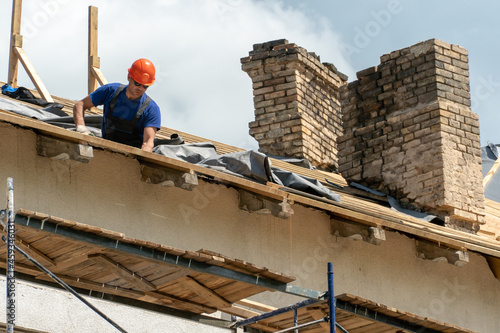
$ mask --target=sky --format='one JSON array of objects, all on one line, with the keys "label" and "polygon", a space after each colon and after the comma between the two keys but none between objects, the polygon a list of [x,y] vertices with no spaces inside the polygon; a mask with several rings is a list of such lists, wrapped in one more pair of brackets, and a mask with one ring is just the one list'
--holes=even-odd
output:
[{"label": "sky", "polygon": [[[138,58],[149,58],[156,67],[156,83],[146,92],[160,105],[163,126],[246,149],[258,149],[258,144],[248,133],[248,123],[254,120],[253,98],[251,80],[241,69],[240,58],[246,57],[254,44],[283,38],[319,55],[322,62],[331,62],[352,81],[356,79],[356,72],[380,64],[381,55],[433,38],[468,48],[472,110],[480,116],[481,145],[500,142],[500,132],[495,126],[500,123],[500,69],[498,62],[500,47],[500,3],[495,1],[431,0],[364,0],[348,1],[326,0],[151,0],[147,1],[131,0],[24,0],[22,14],[23,48],[50,94],[78,101],[87,95],[88,6],[98,7],[98,50],[102,72],[108,81],[126,83],[128,67]],[[12,0],[4,0],[0,15],[0,81],[7,81]],[[35,88],[21,67],[18,80],[20,86]]]}]

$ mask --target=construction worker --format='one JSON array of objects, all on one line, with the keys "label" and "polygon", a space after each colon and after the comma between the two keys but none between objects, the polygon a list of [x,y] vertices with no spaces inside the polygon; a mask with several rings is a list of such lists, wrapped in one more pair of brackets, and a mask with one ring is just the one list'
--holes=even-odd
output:
[{"label": "construction worker", "polygon": [[86,97],[75,104],[73,110],[74,121],[76,126],[76,131],[85,134],[91,134],[84,121],[84,114],[85,110],[98,105],[104,105],[102,128],[102,137],[106,139],[140,148],[146,151],[152,151],[157,130],[161,128],[161,114],[158,105],[144,92],[155,82],[155,68],[151,61],[144,59],[137,59],[128,70],[128,85],[122,85],[118,83],[114,83],[103,85]]}]

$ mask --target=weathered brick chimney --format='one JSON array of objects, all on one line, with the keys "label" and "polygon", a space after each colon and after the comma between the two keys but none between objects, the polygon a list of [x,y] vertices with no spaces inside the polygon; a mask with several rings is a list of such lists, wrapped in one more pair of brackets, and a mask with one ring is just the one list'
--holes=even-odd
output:
[{"label": "weathered brick chimney", "polygon": [[242,68],[252,78],[254,93],[255,121],[250,124],[250,134],[258,141],[260,151],[270,155],[305,158],[317,167],[330,170],[338,168],[336,139],[342,134],[339,88],[346,83],[347,77],[337,71],[333,65],[320,63],[319,57],[283,39],[255,45],[247,58],[241,58]]},{"label": "weathered brick chimney", "polygon": [[344,134],[338,141],[340,153],[339,170],[348,181],[358,182],[396,197],[403,203],[445,218],[445,225],[476,232],[484,221],[484,194],[482,181],[478,116],[471,111],[468,69],[468,52],[464,48],[433,39],[381,56],[381,65],[357,72],[358,79],[343,88],[341,97],[344,129]]},{"label": "weathered brick chimney", "polygon": [[261,151],[273,155],[307,158],[317,167],[337,167],[348,182],[356,182],[397,198],[404,206],[437,215],[445,221],[445,225],[458,229],[475,232],[484,221],[484,195],[482,180],[478,116],[471,111],[467,49],[433,39],[382,56],[380,65],[358,72],[356,81],[346,84],[346,77],[329,64],[321,64],[317,56],[285,40],[256,44],[248,57],[241,59],[242,69],[252,77],[256,120],[250,123],[250,133],[257,139]]}]

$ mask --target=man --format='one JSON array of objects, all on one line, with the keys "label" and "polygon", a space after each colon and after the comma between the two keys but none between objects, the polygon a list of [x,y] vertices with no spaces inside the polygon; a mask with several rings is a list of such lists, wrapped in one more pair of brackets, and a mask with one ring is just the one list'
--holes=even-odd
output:
[{"label": "man", "polygon": [[151,61],[144,59],[137,59],[128,70],[128,86],[117,83],[108,84],[100,87],[89,95],[75,104],[73,110],[73,114],[77,132],[88,134],[92,133],[85,127],[84,116],[85,110],[98,105],[104,105],[102,129],[102,137],[106,139],[136,147],[151,152],[153,148],[155,135],[161,126],[161,115],[159,107],[150,97],[145,94],[147,88],[155,82],[155,68]]}]

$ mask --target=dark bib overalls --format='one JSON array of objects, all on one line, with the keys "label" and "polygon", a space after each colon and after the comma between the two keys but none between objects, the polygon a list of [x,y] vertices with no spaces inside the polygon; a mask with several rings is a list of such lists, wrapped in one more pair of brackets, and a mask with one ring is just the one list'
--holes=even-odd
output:
[{"label": "dark bib overalls", "polygon": [[137,128],[137,122],[152,99],[148,96],[142,104],[133,118],[129,120],[119,118],[113,115],[114,110],[116,106],[118,97],[125,87],[125,85],[120,85],[116,91],[109,105],[105,138],[112,141],[140,148],[142,147],[143,140]]}]

